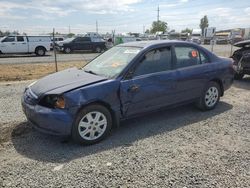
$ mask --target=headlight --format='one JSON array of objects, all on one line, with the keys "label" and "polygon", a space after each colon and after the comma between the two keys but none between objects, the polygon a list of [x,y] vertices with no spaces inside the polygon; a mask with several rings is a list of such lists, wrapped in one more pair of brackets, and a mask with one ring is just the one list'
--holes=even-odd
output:
[{"label": "headlight", "polygon": [[49,95],[45,96],[40,102],[40,105],[51,108],[58,108],[62,109],[65,108],[65,100],[63,96],[59,95]]},{"label": "headlight", "polygon": [[58,96],[56,99],[56,100],[55,104],[54,104],[56,108],[61,108],[61,109],[65,108],[65,101],[63,97],[62,96]]}]

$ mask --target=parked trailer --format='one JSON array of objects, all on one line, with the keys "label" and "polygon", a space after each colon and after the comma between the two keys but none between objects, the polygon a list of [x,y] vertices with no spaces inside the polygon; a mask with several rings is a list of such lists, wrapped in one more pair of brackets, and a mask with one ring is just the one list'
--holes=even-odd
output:
[{"label": "parked trailer", "polygon": [[204,44],[210,44],[212,40],[213,40],[215,35],[216,29],[215,27],[206,27],[204,30],[204,37],[203,35],[204,39],[204,41],[203,39]]}]

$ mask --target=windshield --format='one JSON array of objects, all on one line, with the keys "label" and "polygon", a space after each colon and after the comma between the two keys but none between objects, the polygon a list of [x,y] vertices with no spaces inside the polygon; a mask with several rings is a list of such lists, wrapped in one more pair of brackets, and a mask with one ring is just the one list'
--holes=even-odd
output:
[{"label": "windshield", "polygon": [[70,42],[76,38],[68,38],[64,40],[62,41],[64,42]]},{"label": "windshield", "polygon": [[106,77],[113,78],[120,74],[122,71],[129,63],[139,52],[142,48],[134,47],[114,47],[99,56],[92,61],[83,68],[84,71],[87,72],[94,74],[101,75]]},{"label": "windshield", "polygon": [[3,41],[6,37],[7,36],[3,37],[0,37],[0,41]]}]

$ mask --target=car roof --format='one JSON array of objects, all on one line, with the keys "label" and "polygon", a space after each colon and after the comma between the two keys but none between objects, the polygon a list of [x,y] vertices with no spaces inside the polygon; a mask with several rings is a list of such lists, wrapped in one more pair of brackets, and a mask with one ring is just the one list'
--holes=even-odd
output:
[{"label": "car roof", "polygon": [[136,47],[144,48],[157,45],[166,44],[189,44],[197,46],[193,43],[184,41],[172,40],[151,40],[147,41],[142,41],[130,42],[117,45],[119,46]]},{"label": "car roof", "polygon": [[245,46],[246,45],[250,44],[250,40],[243,40],[245,41],[241,41],[234,44],[234,46],[241,47]]},{"label": "car roof", "polygon": [[219,57],[205,48],[199,45],[192,42],[176,40],[151,40],[149,41],[141,41],[131,42],[120,44],[117,46],[124,47],[136,47],[145,49],[153,47],[153,48],[156,47],[156,49],[159,45],[159,47],[163,45],[168,45],[179,44],[188,45],[188,46],[196,48],[203,51],[210,59],[212,61],[217,59]]}]

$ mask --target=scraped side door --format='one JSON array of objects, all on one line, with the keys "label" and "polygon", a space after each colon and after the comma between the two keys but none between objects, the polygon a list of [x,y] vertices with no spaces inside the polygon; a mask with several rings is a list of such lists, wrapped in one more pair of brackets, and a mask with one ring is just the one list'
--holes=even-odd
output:
[{"label": "scraped side door", "polygon": [[173,100],[176,90],[176,72],[172,68],[172,50],[170,46],[167,47],[159,48],[150,51],[143,55],[142,60],[138,62],[133,71],[133,75],[131,78],[125,79],[121,81],[120,91],[120,95],[122,106],[122,112],[125,117],[132,116],[141,113],[158,109],[158,108],[175,103]]}]

